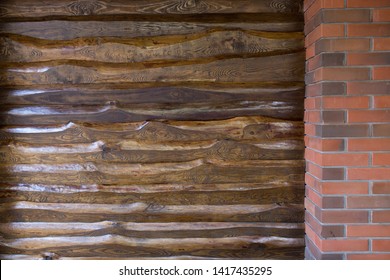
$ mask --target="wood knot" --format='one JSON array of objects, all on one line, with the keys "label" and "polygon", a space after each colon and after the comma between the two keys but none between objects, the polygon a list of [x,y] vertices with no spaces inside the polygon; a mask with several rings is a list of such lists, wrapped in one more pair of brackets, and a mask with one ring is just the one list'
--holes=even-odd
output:
[{"label": "wood knot", "polygon": [[96,14],[105,7],[103,3],[99,1],[95,1],[91,0],[93,1],[78,1],[70,3],[67,7],[70,12],[75,15],[91,15]]},{"label": "wood knot", "polygon": [[158,212],[164,209],[165,207],[165,206],[158,204],[152,202],[151,204],[150,202],[144,210],[144,212]]},{"label": "wood knot", "polygon": [[275,0],[270,3],[270,7],[274,9],[278,12],[287,13],[296,13],[301,11],[302,7],[299,3],[291,2],[293,1],[281,0]]}]

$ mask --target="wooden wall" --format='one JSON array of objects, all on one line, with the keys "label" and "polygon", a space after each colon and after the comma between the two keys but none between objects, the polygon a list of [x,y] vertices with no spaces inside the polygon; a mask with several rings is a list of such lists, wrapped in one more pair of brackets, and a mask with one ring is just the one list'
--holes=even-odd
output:
[{"label": "wooden wall", "polygon": [[303,134],[304,63],[301,4],[299,0],[245,0],[241,1],[213,0],[86,0],[3,0],[0,4],[0,144],[0,203],[0,253],[2,259],[134,258],[219,258],[294,259],[303,258],[304,183]]}]

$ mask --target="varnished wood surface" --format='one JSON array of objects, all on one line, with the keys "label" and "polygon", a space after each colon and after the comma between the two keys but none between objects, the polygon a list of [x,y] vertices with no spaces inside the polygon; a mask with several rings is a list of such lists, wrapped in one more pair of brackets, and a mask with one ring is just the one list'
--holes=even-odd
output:
[{"label": "varnished wood surface", "polygon": [[303,136],[304,60],[302,1],[294,0],[153,0],[149,1],[99,0],[5,0],[0,3],[0,221],[0,259],[7,259],[262,259],[302,259],[304,247],[304,185]]}]

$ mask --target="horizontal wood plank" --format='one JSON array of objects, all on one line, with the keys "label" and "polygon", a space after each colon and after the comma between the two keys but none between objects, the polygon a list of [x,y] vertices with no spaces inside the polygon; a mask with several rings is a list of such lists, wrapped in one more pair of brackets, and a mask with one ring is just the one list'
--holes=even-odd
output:
[{"label": "horizontal wood plank", "polygon": [[117,235],[134,238],[218,238],[248,236],[276,236],[292,238],[300,238],[304,230],[303,224],[297,223],[226,223],[222,222],[216,223],[139,223],[109,222],[90,223],[16,223],[0,224],[0,232],[5,239],[28,238],[58,236],[90,236]]},{"label": "horizontal wood plank", "polygon": [[295,81],[302,80],[304,75],[304,65],[300,63],[304,58],[304,52],[276,56],[247,58],[248,59],[236,58],[202,64],[177,66],[169,66],[161,68],[137,69],[131,69],[130,65],[91,68],[87,67],[70,65],[61,65],[30,68],[28,67],[6,69],[0,77],[0,85],[69,84],[110,83],[116,82],[118,83],[125,82],[151,82],[155,81],[170,82],[194,81],[241,82],[272,81]]},{"label": "horizontal wood plank", "polygon": [[[112,63],[142,63],[146,65],[157,64],[163,61],[179,63],[193,63],[193,61],[216,57],[250,56],[256,54],[264,56],[291,52],[303,49],[302,36],[287,38],[280,37],[270,38],[265,33],[247,32],[239,30],[225,31],[216,30],[202,34],[198,34],[165,38],[159,37],[147,39],[152,43],[148,46],[143,40],[138,39],[123,41],[113,38],[106,38],[65,41],[52,41],[16,36],[3,37],[0,42],[0,57],[3,62],[49,62],[55,60],[67,60],[90,61]],[[145,53],[145,47],[149,49]]]},{"label": "horizontal wood plank", "polygon": [[45,0],[8,0],[0,3],[0,17],[9,20],[13,18],[19,18],[65,16],[69,16],[120,15],[145,14],[150,15],[156,14],[158,15],[162,14],[166,15],[173,14],[212,14],[259,13],[300,13],[302,9],[302,3],[294,0],[270,0],[258,1],[254,0],[234,1],[212,0],[190,1],[192,0],[169,0],[161,1],[157,0],[143,1],[138,0],[134,1],[117,0],[111,1],[86,1],[64,0],[54,0],[50,1],[50,6]]},{"label": "horizontal wood plank", "polygon": [[1,24],[0,34],[13,34],[38,38],[39,39],[62,40],[69,40],[87,37],[119,37],[132,38],[177,35],[187,35],[208,32],[218,29],[219,30],[250,30],[272,32],[297,32],[302,30],[303,22],[283,22],[279,23],[271,22],[257,22],[253,23],[249,22],[208,23],[196,22],[169,22],[127,21],[111,21],[107,22],[97,21],[81,21],[73,22],[57,20],[51,21],[23,22],[6,22]]}]

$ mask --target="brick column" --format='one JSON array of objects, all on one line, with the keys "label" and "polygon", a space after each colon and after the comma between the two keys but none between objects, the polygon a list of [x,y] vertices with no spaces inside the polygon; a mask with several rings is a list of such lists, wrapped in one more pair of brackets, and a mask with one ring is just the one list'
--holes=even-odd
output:
[{"label": "brick column", "polygon": [[390,0],[304,0],[307,63],[305,113],[305,134],[307,170],[306,177],[306,259],[390,259],[390,89]]}]

